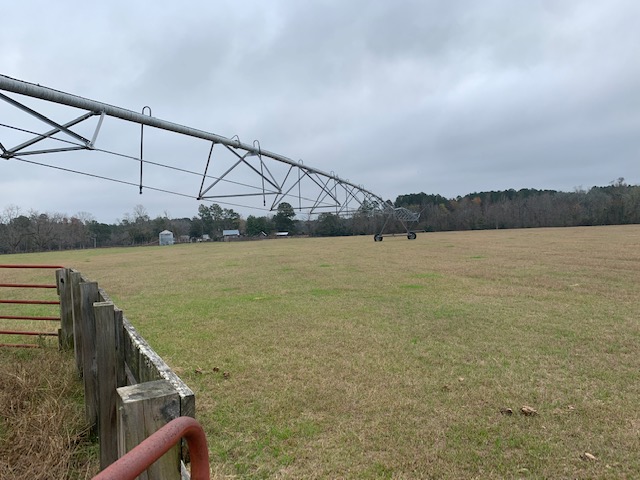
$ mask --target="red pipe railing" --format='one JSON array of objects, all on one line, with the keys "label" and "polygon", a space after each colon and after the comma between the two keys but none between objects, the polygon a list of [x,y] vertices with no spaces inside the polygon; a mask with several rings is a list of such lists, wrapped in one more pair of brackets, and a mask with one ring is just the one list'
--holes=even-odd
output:
[{"label": "red pipe railing", "polygon": [[0,287],[17,288],[33,288],[54,289],[58,287],[54,284],[6,284],[2,283],[4,284],[0,284]]},{"label": "red pipe railing", "polygon": [[194,419],[190,417],[179,417],[168,423],[94,477],[93,480],[133,480],[147,469],[157,460],[179,442],[181,438],[185,438],[188,444],[191,461],[191,480],[210,480],[210,475],[207,444],[205,435],[201,425]]},{"label": "red pipe railing", "polygon": [[53,316],[24,316],[4,315],[0,315],[0,319],[17,320],[43,321],[59,321],[61,317]]},{"label": "red pipe railing", "polygon": [[[60,316],[41,316],[19,315],[6,315],[0,314],[0,319],[6,320],[29,321],[60,321]],[[1,299],[0,304],[27,305],[59,305],[60,301],[46,300],[25,300]],[[60,269],[65,267],[55,265],[29,264],[0,264],[0,269]],[[1,283],[0,287],[21,289],[25,288],[52,289],[58,288],[56,284],[35,284],[13,283]],[[52,332],[44,332],[24,331],[2,330],[0,334],[5,335],[20,335],[43,336],[56,336],[59,334]],[[36,347],[39,345],[15,344],[2,343],[0,346],[12,346],[25,348],[28,347]]]},{"label": "red pipe railing", "polygon": [[0,300],[0,304],[14,304],[35,305],[59,305],[60,301],[33,300],[32,300]]},{"label": "red pipe railing", "polygon": [[25,264],[0,264],[0,268],[15,269],[60,269],[65,268],[64,266],[50,265]]},{"label": "red pipe railing", "polygon": [[44,332],[22,331],[0,330],[0,334],[13,335],[18,335],[41,336],[58,336],[58,334],[54,332]]}]

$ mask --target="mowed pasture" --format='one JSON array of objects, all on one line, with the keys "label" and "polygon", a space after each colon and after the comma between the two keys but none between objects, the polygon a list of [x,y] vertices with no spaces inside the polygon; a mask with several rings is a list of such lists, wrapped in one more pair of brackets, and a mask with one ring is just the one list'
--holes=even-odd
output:
[{"label": "mowed pasture", "polygon": [[[105,289],[147,340],[196,393],[198,418],[207,430],[213,474],[220,478],[636,478],[640,474],[640,226],[427,233],[410,242],[402,236],[375,243],[371,237],[287,239],[3,256],[2,263],[61,263],[77,269]],[[538,413],[527,417],[519,412],[525,404]]]}]

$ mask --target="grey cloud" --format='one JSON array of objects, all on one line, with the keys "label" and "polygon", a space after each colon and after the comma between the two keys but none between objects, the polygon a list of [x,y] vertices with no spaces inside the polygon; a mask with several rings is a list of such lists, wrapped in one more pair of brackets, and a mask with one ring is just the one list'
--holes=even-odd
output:
[{"label": "grey cloud", "polygon": [[[139,111],[145,105],[151,105],[154,116],[228,136],[236,134],[249,143],[257,138],[265,148],[361,183],[386,198],[417,191],[454,196],[480,190],[531,187],[562,189],[605,184],[621,175],[638,184],[637,160],[640,149],[636,134],[640,125],[640,31],[636,26],[640,5],[632,1],[591,2],[539,0],[534,2],[488,1],[335,1],[297,2],[282,0],[271,2],[197,2],[188,8],[176,2],[112,2],[87,8],[83,2],[70,2],[44,19],[32,14],[32,23],[6,25],[0,33],[0,57],[5,69],[2,73]],[[107,198],[112,191],[122,192],[103,211],[116,218],[140,202],[154,215],[175,204],[175,215],[195,214],[197,205],[152,194],[136,196],[137,190],[109,184],[102,188],[91,180],[96,197]],[[148,138],[150,159],[203,169],[207,146],[160,135]],[[138,139],[136,130],[108,125],[100,144],[135,156]],[[0,164],[0,205],[26,201],[4,182],[24,185],[24,166]],[[149,169],[148,178],[162,186],[192,189],[190,181]],[[122,178],[135,179],[135,167],[113,160],[97,167]],[[33,13],[30,5],[6,5],[6,15],[22,19]],[[47,189],[39,183],[30,200],[55,207],[40,194]],[[30,166],[28,175],[35,182],[47,175]],[[83,186],[83,179],[65,180]]]}]

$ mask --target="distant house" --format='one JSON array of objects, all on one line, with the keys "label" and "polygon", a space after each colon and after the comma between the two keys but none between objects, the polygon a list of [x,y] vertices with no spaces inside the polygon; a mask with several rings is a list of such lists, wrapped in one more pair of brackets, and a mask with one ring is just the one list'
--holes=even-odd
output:
[{"label": "distant house", "polygon": [[228,241],[239,238],[240,234],[239,230],[235,229],[231,229],[229,230],[223,230],[223,239],[224,241]]},{"label": "distant house", "polygon": [[159,233],[159,245],[172,245],[175,243],[174,238],[174,236],[172,232],[167,230],[165,230]]}]

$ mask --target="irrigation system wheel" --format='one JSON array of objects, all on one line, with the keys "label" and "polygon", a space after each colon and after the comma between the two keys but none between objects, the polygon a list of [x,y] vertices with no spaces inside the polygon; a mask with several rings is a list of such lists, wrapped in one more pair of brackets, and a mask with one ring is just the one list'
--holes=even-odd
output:
[{"label": "irrigation system wheel", "polygon": [[383,241],[383,236],[380,234],[375,234],[374,236],[374,240],[375,242],[382,241]]},{"label": "irrigation system wheel", "polygon": [[413,240],[417,238],[417,236],[415,232],[410,231],[409,233],[408,231],[407,237],[409,240]]}]

